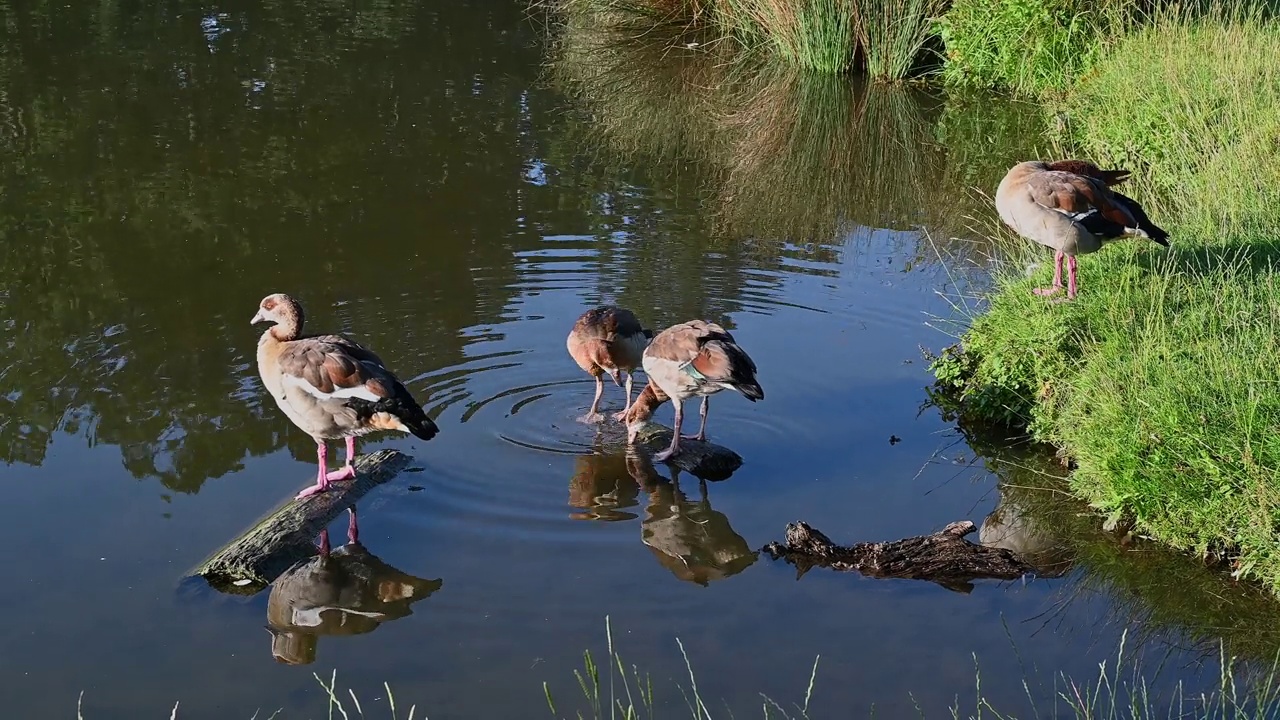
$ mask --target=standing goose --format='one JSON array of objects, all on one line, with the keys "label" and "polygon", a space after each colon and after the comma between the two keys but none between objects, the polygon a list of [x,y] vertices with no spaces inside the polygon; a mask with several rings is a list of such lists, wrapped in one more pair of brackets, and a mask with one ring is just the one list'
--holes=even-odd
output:
[{"label": "standing goose", "polygon": [[596,384],[595,396],[589,411],[579,420],[589,423],[599,422],[605,418],[597,410],[604,389],[603,376],[607,372],[618,386],[622,386],[621,374],[627,372],[626,388],[627,400],[623,410],[613,416],[617,420],[623,420],[631,406],[634,370],[641,365],[643,353],[654,332],[642,327],[635,315],[627,309],[610,306],[589,310],[579,317],[567,338],[566,344],[569,354],[580,367],[594,377]]},{"label": "standing goose", "polygon": [[1052,288],[1035,289],[1038,295],[1054,295],[1062,286],[1061,278],[1063,258],[1067,256],[1069,273],[1068,298],[1075,298],[1077,291],[1077,255],[1096,252],[1108,241],[1129,237],[1146,238],[1168,248],[1168,233],[1151,222],[1137,202],[1108,188],[1106,181],[1092,175],[1091,168],[1100,174],[1105,172],[1084,161],[1065,161],[1091,174],[1052,169],[1051,164],[1041,161],[1030,161],[1016,164],[1002,180],[997,190],[995,204],[1002,221],[1018,234],[1055,250],[1055,274]]},{"label": "standing goose", "polygon": [[[262,334],[257,347],[257,365],[264,385],[290,420],[314,439],[317,445],[318,471],[316,484],[297,493],[300,499],[327,490],[331,482],[354,477],[355,437],[378,431],[408,432],[423,440],[431,440],[439,429],[377,355],[344,337],[335,335],[301,336],[305,316],[299,302],[287,295],[279,293],[264,297],[251,323],[270,322],[275,324]],[[327,440],[346,439],[346,461],[343,469],[327,473]]]},{"label": "standing goose", "polygon": [[684,401],[700,395],[703,399],[700,412],[701,422],[698,434],[685,439],[705,440],[709,396],[725,389],[736,390],[753,402],[763,399],[764,393],[756,378],[756,365],[724,327],[706,321],[694,320],[670,327],[655,336],[643,355],[643,367],[649,380],[648,384],[632,405],[627,417],[629,443],[634,441],[638,430],[660,404],[670,398],[674,407],[674,431],[670,448],[654,455],[653,460],[657,462],[665,461],[678,452]]}]

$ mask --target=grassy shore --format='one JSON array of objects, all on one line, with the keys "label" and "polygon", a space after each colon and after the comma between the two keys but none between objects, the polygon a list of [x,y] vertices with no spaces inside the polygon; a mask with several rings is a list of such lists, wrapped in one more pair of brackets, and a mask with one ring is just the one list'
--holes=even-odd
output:
[{"label": "grassy shore", "polygon": [[1073,303],[1051,304],[1029,292],[1049,279],[1048,262],[1029,275],[1016,261],[1001,268],[985,312],[972,317],[960,343],[933,363],[938,382],[958,394],[968,413],[1027,426],[1035,437],[1062,448],[1075,464],[1070,487],[1099,510],[1170,546],[1227,562],[1237,577],[1256,579],[1280,595],[1280,344],[1280,32],[1280,24],[1255,8],[1229,16],[1170,11],[1116,40],[1062,100],[1069,141],[1080,155],[1137,170],[1130,192],[1142,198],[1152,216],[1172,232],[1170,251],[1151,244],[1123,243],[1081,260],[1081,296]]}]

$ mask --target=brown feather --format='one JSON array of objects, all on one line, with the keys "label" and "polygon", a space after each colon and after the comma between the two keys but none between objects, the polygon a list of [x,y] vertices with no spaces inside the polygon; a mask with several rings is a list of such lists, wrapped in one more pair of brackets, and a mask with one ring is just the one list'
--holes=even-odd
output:
[{"label": "brown feather", "polygon": [[1043,206],[1072,213],[1085,213],[1096,208],[1107,219],[1125,227],[1137,227],[1137,222],[1125,207],[1116,202],[1112,193],[1101,180],[1062,171],[1048,171],[1034,174],[1028,181],[1027,185],[1034,200]]}]

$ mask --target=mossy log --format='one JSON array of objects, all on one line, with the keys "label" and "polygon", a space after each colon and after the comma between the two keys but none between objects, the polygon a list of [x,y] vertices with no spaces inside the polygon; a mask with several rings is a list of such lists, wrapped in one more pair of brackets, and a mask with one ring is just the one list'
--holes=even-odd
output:
[{"label": "mossy log", "polygon": [[873,578],[926,579],[956,592],[969,593],[973,587],[970,581],[977,579],[1017,579],[1036,570],[1009,549],[974,544],[962,538],[976,531],[975,524],[968,520],[951,523],[937,533],[895,541],[874,543],[857,543],[848,547],[836,545],[827,536],[803,522],[787,524],[784,544],[773,542],[761,549],[775,559],[784,559],[798,568],[797,579],[813,567],[820,566],[842,571],[856,571]]},{"label": "mossy log", "polygon": [[396,450],[385,449],[357,457],[354,463],[356,474],[354,479],[334,483],[329,491],[300,499],[291,497],[202,562],[188,575],[201,577],[212,587],[223,592],[248,595],[259,592],[295,564],[317,554],[315,538],[331,521],[375,487],[393,479],[409,462],[409,456]]},{"label": "mossy log", "polygon": [[[726,479],[741,466],[743,461],[740,455],[728,448],[711,442],[685,439],[681,438],[679,452],[666,462],[701,479],[713,481]],[[647,422],[637,433],[635,443],[649,453],[656,453],[667,449],[672,441],[673,430],[655,422]]]}]

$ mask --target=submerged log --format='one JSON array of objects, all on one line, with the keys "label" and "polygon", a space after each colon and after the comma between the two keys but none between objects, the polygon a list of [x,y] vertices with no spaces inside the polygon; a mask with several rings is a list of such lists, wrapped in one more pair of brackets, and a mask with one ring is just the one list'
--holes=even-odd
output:
[{"label": "submerged log", "polygon": [[969,593],[973,587],[969,581],[976,579],[1015,579],[1034,572],[1034,568],[1008,549],[975,544],[962,539],[976,530],[975,524],[968,520],[951,523],[937,533],[888,542],[855,544],[847,547],[837,545],[821,532],[802,522],[787,524],[784,544],[773,542],[761,549],[775,559],[782,559],[798,567],[797,579],[813,567],[820,566],[842,571],[856,571],[873,578],[897,578],[930,580],[956,592]]},{"label": "submerged log", "polygon": [[295,564],[317,554],[314,538],[336,517],[375,487],[395,477],[409,462],[409,456],[396,450],[385,449],[356,458],[354,465],[357,474],[353,480],[335,482],[329,491],[299,500],[291,497],[210,556],[188,575],[200,576],[213,588],[225,592],[247,595],[257,593]]},{"label": "submerged log", "polygon": [[[679,452],[666,462],[701,479],[713,481],[726,479],[741,466],[743,461],[740,455],[728,448],[711,442],[685,439],[681,439]],[[637,433],[635,443],[649,453],[659,452],[669,447],[673,433],[671,429],[654,422],[647,422]]]}]

